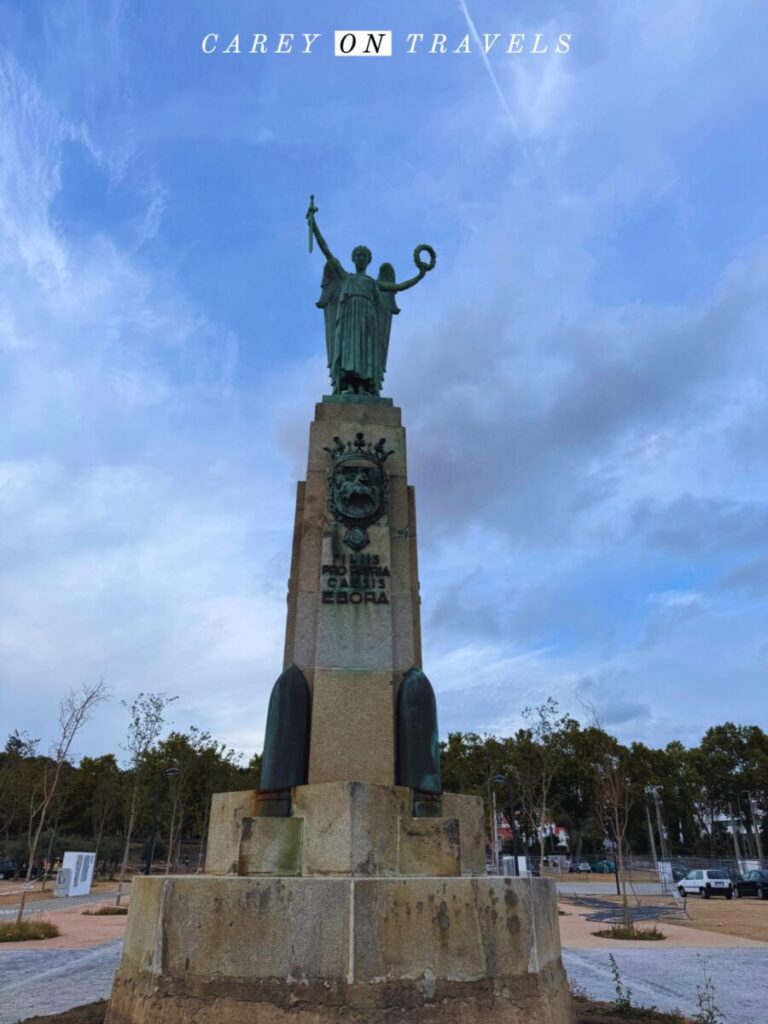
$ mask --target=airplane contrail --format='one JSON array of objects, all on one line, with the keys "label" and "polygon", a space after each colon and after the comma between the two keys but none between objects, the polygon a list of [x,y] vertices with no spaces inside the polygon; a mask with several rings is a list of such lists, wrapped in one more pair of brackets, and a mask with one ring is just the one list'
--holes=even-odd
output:
[{"label": "airplane contrail", "polygon": [[508,104],[504,93],[496,77],[482,41],[467,7],[465,0],[459,0],[459,5],[468,27],[473,38],[504,113],[508,119],[516,140],[526,161],[530,164],[529,158],[517,127],[515,118]]}]

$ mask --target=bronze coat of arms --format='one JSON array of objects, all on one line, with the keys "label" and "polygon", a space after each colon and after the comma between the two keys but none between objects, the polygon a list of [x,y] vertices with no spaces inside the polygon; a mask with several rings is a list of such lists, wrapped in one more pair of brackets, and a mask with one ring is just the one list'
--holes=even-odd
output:
[{"label": "bronze coat of arms", "polygon": [[358,432],[354,441],[342,442],[338,436],[333,438],[333,447],[324,448],[333,458],[333,466],[328,475],[327,507],[335,519],[348,527],[343,542],[353,550],[360,550],[368,544],[369,539],[366,528],[380,519],[388,511],[388,478],[384,466],[385,459],[394,452],[385,450],[386,441],[383,437],[374,445],[365,441],[363,432]]}]

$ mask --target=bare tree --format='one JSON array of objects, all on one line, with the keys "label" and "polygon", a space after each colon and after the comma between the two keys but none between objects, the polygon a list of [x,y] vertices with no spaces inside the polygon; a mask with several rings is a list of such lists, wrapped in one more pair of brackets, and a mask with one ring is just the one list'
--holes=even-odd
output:
[{"label": "bare tree", "polygon": [[139,789],[141,781],[141,773],[146,763],[149,752],[159,737],[165,725],[165,710],[177,697],[169,697],[162,692],[145,694],[141,692],[130,706],[123,700],[122,705],[130,712],[130,721],[125,749],[129,756],[129,767],[133,777],[127,822],[125,844],[120,873],[116,905],[120,906],[130,850],[130,844],[135,823]]},{"label": "bare tree", "polygon": [[582,700],[583,705],[589,716],[595,732],[595,783],[598,805],[604,820],[609,826],[610,838],[614,841],[617,872],[622,903],[622,913],[625,926],[631,926],[624,856],[625,840],[630,813],[634,802],[635,793],[629,761],[629,752],[604,730],[598,711],[592,704]]},{"label": "bare tree", "polygon": [[[26,880],[30,880],[39,843],[49,809],[56,794],[65,764],[76,735],[91,716],[96,707],[109,697],[103,676],[93,685],[83,683],[80,688],[71,690],[62,700],[59,706],[59,733],[50,758],[42,773],[40,790],[33,798],[30,808],[30,839]],[[21,923],[24,910],[26,892],[23,891],[16,923]]]}]

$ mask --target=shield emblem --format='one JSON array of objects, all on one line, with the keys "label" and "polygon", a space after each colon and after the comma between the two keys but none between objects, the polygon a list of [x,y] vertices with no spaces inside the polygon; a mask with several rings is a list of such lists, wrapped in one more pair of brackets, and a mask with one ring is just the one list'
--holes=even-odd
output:
[{"label": "shield emblem", "polygon": [[382,474],[378,467],[370,463],[346,463],[336,468],[333,474],[333,497],[334,509],[340,519],[349,519],[356,523],[370,522],[372,518],[377,518],[382,504]]}]

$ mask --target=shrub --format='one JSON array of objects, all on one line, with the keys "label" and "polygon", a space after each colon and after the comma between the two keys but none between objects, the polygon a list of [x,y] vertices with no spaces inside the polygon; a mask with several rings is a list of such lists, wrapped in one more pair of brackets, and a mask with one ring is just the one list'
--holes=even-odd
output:
[{"label": "shrub", "polygon": [[60,934],[58,927],[51,922],[44,920],[27,920],[17,924],[13,922],[0,923],[0,942],[12,942],[53,938]]},{"label": "shrub", "polygon": [[697,955],[703,974],[703,982],[697,986],[698,1013],[693,1017],[694,1024],[724,1024],[724,1018],[721,1011],[715,1001],[715,987],[708,969],[708,962],[705,957]]},{"label": "shrub", "polygon": [[616,924],[609,928],[596,931],[591,934],[600,937],[627,940],[640,940],[657,941],[666,939],[665,934],[657,928],[655,924],[650,928],[638,928],[633,924]]},{"label": "shrub", "polygon": [[610,953],[609,958],[611,966],[611,972],[613,976],[616,998],[614,1002],[614,1008],[617,1014],[623,1015],[627,1015],[632,1012],[633,1008],[631,999],[632,991],[629,987],[625,985],[621,976],[618,965],[614,956]]}]

